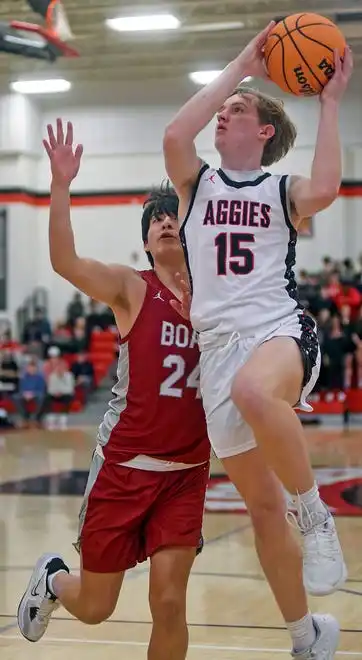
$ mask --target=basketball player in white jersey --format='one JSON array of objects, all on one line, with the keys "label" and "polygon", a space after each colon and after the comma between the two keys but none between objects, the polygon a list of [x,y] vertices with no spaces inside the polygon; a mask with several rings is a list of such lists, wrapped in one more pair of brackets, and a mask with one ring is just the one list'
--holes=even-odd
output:
[{"label": "basketball player in white jersey", "polygon": [[[296,132],[281,103],[252,89],[238,88],[239,82],[247,76],[266,77],[263,59],[263,46],[274,23],[270,23],[226,68],[217,79],[192,97],[165,129],[164,150],[167,170],[180,198],[181,233],[192,289],[191,322],[199,333],[201,353],[201,386],[211,444],[246,503],[254,526],[257,551],[263,568],[292,638],[292,656],[303,659],[331,660],[338,646],[339,628],[337,621],[329,615],[310,615],[305,590],[315,595],[330,594],[344,583],[347,573],[333,519],[322,502],[314,479],[302,426],[293,408],[308,409],[306,398],[318,378],[320,355],[314,321],[302,313],[297,301],[297,289],[293,271],[298,223],[329,206],[337,196],[341,180],[341,153],[338,128],[338,110],[353,68],[351,51],[347,48],[343,64],[335,52],[335,73],[320,97],[320,117],[315,155],[310,178],[269,175],[263,169],[285,156],[294,143]],[[215,145],[221,157],[221,169],[216,170],[201,161],[196,152],[194,140],[217,113]],[[280,483],[291,493],[298,513],[295,520],[303,536],[304,562],[286,520],[286,506]]]}]

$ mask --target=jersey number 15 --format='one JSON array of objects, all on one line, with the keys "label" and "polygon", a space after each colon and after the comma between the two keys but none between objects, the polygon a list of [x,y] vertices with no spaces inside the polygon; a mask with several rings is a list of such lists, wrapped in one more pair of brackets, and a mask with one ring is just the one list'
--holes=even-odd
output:
[{"label": "jersey number 15", "polygon": [[254,234],[246,233],[230,233],[222,232],[215,237],[215,245],[217,249],[217,271],[218,275],[227,275],[228,270],[237,275],[246,275],[253,271],[254,267],[254,255],[251,249],[243,244],[256,242]]}]

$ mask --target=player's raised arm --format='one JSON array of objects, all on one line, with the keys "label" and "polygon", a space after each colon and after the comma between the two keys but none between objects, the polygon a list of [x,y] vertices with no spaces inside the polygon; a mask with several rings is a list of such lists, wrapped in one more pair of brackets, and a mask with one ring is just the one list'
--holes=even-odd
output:
[{"label": "player's raised arm", "polygon": [[342,176],[342,157],[339,133],[339,107],[353,69],[353,60],[351,51],[347,46],[342,64],[339,53],[335,51],[335,72],[332,78],[325,87],[320,97],[320,117],[314,158],[310,178],[292,177],[289,193],[290,199],[298,217],[309,217],[326,208],[335,200],[338,195]]},{"label": "player's raised arm", "polygon": [[52,127],[48,125],[48,140],[42,141],[50,159],[52,175],[51,192],[49,234],[50,257],[53,270],[89,296],[107,304],[112,307],[117,304],[121,306],[126,305],[127,299],[128,284],[136,275],[132,269],[125,266],[115,265],[107,265],[92,259],[81,258],[77,255],[71,222],[69,189],[71,183],[78,173],[84,147],[80,145],[73,151],[73,127],[71,123],[67,123],[67,131],[65,136],[62,121],[58,118],[57,123],[56,135]]},{"label": "player's raised arm", "polygon": [[164,152],[167,172],[180,198],[185,200],[197,177],[201,164],[196,152],[194,141],[197,136],[213,118],[224,102],[237,86],[243,78],[249,75],[260,77],[267,77],[263,62],[263,47],[270,31],[275,23],[271,22],[266,29],[256,36],[240,54],[224,70],[217,79],[198,92],[185,104],[166,128],[164,139]]}]

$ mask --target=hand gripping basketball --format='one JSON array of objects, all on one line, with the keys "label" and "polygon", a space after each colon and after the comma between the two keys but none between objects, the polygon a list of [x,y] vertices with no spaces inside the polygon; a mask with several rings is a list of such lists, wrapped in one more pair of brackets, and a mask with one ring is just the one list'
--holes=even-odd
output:
[{"label": "hand gripping basketball", "polygon": [[273,29],[275,25],[275,21],[271,21],[268,26],[249,42],[240,55],[242,63],[243,71],[245,71],[245,75],[267,79],[269,78],[265,65],[264,58],[264,48],[270,33]]},{"label": "hand gripping basketball", "polygon": [[62,185],[69,186],[73,179],[77,176],[80,166],[81,159],[83,152],[83,145],[78,145],[73,153],[73,126],[71,122],[67,122],[67,132],[65,138],[64,135],[63,123],[61,119],[57,119],[57,124],[56,137],[52,126],[48,124],[47,128],[49,141],[43,139],[43,144],[50,160],[53,181]]},{"label": "hand gripping basketball", "polygon": [[322,103],[330,101],[340,102],[344,94],[353,70],[353,58],[352,51],[348,45],[345,50],[343,59],[342,61],[338,50],[334,50],[334,64],[335,70],[333,76],[324,88],[320,96],[320,99]]}]

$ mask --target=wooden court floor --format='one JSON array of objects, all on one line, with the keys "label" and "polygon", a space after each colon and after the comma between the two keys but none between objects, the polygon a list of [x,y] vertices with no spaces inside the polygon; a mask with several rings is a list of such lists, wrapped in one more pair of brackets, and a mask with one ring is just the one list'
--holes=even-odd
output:
[{"label": "wooden court floor", "polygon": [[[76,571],[79,559],[71,544],[76,539],[77,518],[81,497],[68,492],[82,492],[94,438],[92,430],[70,430],[66,432],[12,432],[0,436],[0,489],[6,493],[0,493],[0,660],[61,660],[68,654],[77,660],[141,660],[147,657],[147,643],[150,632],[150,617],[147,600],[148,577],[146,564],[128,573],[117,609],[110,621],[96,627],[83,626],[60,609],[53,618],[46,637],[38,644],[29,644],[18,634],[15,617],[18,601],[28,580],[30,570],[39,555],[45,551],[59,551]],[[205,518],[204,530],[206,543],[203,553],[196,561],[189,587],[188,616],[190,627],[189,660],[275,660],[289,655],[289,640],[257,561],[248,516],[235,513],[208,513]],[[322,599],[311,599],[311,610],[332,613],[339,618],[342,630],[339,658],[362,658],[362,517],[338,517],[337,522],[349,569],[349,580],[344,589],[332,596]],[[315,466],[358,467],[362,462],[362,431],[356,430],[344,434],[340,431],[308,431]]]}]

